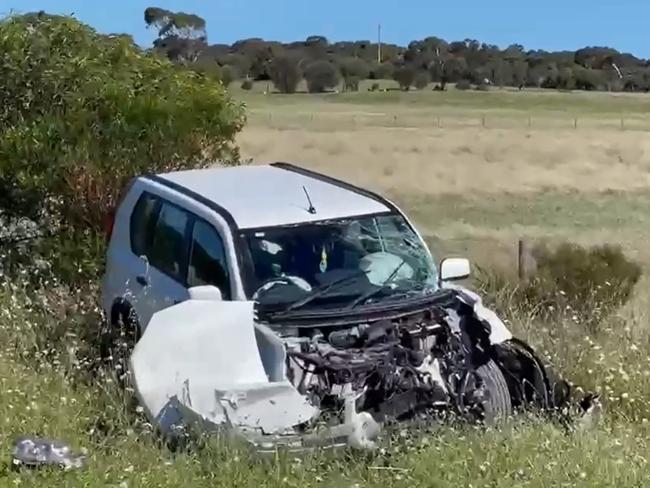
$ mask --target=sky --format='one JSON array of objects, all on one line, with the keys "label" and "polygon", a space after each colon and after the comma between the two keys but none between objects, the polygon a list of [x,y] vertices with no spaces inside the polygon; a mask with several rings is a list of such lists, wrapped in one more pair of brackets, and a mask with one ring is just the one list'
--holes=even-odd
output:
[{"label": "sky", "polygon": [[49,13],[72,15],[103,33],[129,33],[141,45],[150,46],[154,38],[154,32],[146,29],[143,18],[144,8],[151,6],[197,14],[207,20],[208,42],[230,44],[238,40],[253,37],[286,42],[304,39],[310,35],[323,35],[331,41],[346,40],[376,40],[378,23],[382,25],[382,41],[404,45],[413,40],[435,35],[449,41],[470,38],[504,47],[514,43],[522,44],[526,49],[573,50],[586,46],[607,46],[650,59],[650,0],[460,0],[456,2],[443,0],[146,0],[0,0],[0,15],[43,10]]}]

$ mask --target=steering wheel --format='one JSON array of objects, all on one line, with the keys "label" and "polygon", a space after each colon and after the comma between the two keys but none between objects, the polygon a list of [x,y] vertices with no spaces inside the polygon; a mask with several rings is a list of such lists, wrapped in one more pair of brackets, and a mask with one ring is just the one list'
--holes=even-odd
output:
[{"label": "steering wheel", "polygon": [[270,290],[274,286],[280,284],[286,284],[284,285],[292,284],[305,291],[306,292],[310,292],[312,289],[311,285],[305,280],[297,276],[291,275],[284,275],[286,276],[273,277],[263,282],[253,294],[253,300],[257,300],[260,293]]}]

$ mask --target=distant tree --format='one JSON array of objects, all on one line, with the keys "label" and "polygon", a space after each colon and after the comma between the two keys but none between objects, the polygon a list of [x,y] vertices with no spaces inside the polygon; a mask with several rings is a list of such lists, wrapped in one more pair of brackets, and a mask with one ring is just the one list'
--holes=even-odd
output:
[{"label": "distant tree", "polygon": [[414,85],[416,89],[421,90],[427,87],[430,81],[430,77],[428,72],[426,71],[418,71],[414,79]]},{"label": "distant tree", "polygon": [[396,69],[393,75],[394,80],[398,83],[401,89],[405,91],[409,90],[415,81],[416,73],[415,69],[409,65],[405,65],[400,67]]},{"label": "distant tree", "polygon": [[574,70],[569,67],[563,67],[559,72],[557,76],[556,87],[559,89],[572,90],[576,88],[576,78],[574,74]]},{"label": "distant tree", "polygon": [[304,43],[306,56],[313,60],[322,59],[326,57],[329,44],[327,38],[323,36],[314,35],[307,38]]},{"label": "distant tree", "polygon": [[271,62],[270,69],[270,77],[275,87],[279,92],[289,94],[295,93],[299,84],[302,79],[302,74],[300,66],[300,60],[294,56],[284,55],[276,58]]},{"label": "distant tree", "polygon": [[146,26],[156,28],[158,37],[154,42],[154,47],[165,52],[171,60],[185,64],[195,62],[201,50],[207,46],[206,21],[197,15],[180,12],[174,12],[156,7],[148,7],[143,14]]},{"label": "distant tree", "polygon": [[323,60],[319,60],[308,65],[305,71],[305,78],[307,82],[308,90],[311,93],[322,93],[329,89],[335,88],[338,84],[340,79],[338,70],[332,63]]},{"label": "distant tree", "polygon": [[238,75],[235,68],[229,65],[225,65],[220,68],[219,73],[219,77],[224,86],[228,87],[231,83],[237,79]]},{"label": "distant tree", "polygon": [[363,60],[359,58],[344,58],[339,62],[340,70],[344,83],[344,90],[349,91],[358,91],[360,81],[369,77],[370,69],[367,63]]},{"label": "distant tree", "polygon": [[374,64],[370,71],[370,78],[378,80],[385,79],[393,79],[395,68],[393,64],[389,62],[384,62],[380,64]]}]

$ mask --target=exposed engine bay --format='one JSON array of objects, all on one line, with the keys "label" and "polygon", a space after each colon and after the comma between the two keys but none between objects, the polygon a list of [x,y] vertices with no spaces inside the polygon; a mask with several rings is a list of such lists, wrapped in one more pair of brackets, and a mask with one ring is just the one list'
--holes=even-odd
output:
[{"label": "exposed engine bay", "polygon": [[369,412],[377,422],[396,421],[417,417],[434,417],[438,411],[451,409],[467,420],[488,422],[510,414],[513,409],[531,403],[544,408],[561,408],[570,395],[568,382],[556,380],[528,346],[514,339],[497,345],[490,342],[489,326],[475,317],[470,306],[459,301],[457,308],[434,306],[416,314],[393,320],[382,320],[350,326],[308,329],[298,338],[284,338],[287,345],[288,377],[297,390],[322,411],[342,410],[343,392],[351,391],[357,394],[356,410]]}]

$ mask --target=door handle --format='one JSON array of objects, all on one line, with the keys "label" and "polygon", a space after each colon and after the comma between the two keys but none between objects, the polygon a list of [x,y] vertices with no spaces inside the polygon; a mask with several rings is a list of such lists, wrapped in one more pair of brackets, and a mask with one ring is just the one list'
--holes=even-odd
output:
[{"label": "door handle", "polygon": [[137,283],[144,287],[148,285],[148,281],[145,275],[138,275],[136,278]]}]

